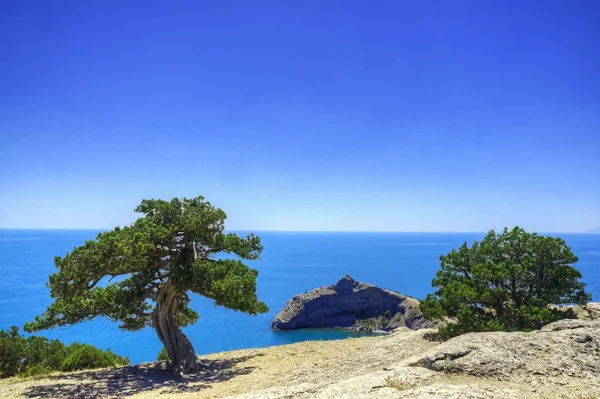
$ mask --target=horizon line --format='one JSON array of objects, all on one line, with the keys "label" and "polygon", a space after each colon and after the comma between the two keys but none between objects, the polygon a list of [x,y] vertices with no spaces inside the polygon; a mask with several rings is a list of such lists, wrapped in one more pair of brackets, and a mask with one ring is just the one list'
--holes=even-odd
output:
[{"label": "horizon line", "polygon": [[[478,234],[487,233],[492,230],[497,231],[503,231],[492,229],[485,231],[436,231],[432,230],[424,231],[396,230],[298,230],[254,229],[233,229],[229,230],[225,229],[225,231],[239,232],[278,233],[395,233],[418,234],[451,234],[455,233],[468,234]],[[62,227],[0,227],[0,230],[51,230],[74,231],[96,231],[101,232],[110,230],[120,226],[116,226],[111,228],[84,228]],[[537,232],[537,234],[571,234],[594,235],[600,235],[600,232],[588,231],[569,232],[565,231],[549,231],[545,232]]]}]

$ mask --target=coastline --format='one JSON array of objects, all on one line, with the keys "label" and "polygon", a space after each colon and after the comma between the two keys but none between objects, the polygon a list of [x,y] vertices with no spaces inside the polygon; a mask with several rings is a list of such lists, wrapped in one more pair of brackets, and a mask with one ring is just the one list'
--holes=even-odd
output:
[{"label": "coastline", "polygon": [[[428,341],[423,337],[433,329],[412,330],[400,328],[391,334],[331,341],[308,341],[285,345],[217,353],[200,357],[203,368],[200,373],[188,375],[181,379],[172,379],[162,363],[144,363],[133,366],[52,375],[38,379],[7,378],[0,385],[0,398],[22,399],[26,398],[69,399],[76,397],[107,399],[122,397],[137,399],[163,398],[168,399],[279,399],[283,398],[306,399],[374,399],[378,398],[403,399],[418,397],[423,399],[472,397],[478,399],[556,399],[570,397],[585,399],[600,396],[600,361],[589,358],[591,352],[576,352],[586,347],[585,343],[578,344],[580,349],[575,349],[573,344],[582,341],[595,342],[600,336],[598,321],[566,320],[539,331],[528,333],[481,333],[467,334],[444,343]],[[439,359],[444,368],[450,363],[450,369],[438,369],[426,359]],[[448,360],[448,353],[462,353],[461,359]],[[530,351],[534,342],[547,349],[541,351]],[[566,358],[572,358],[571,366],[565,369],[561,362]]]},{"label": "coastline", "polygon": [[[329,339],[339,333],[295,331],[290,334],[273,333],[268,327],[273,317],[295,295],[337,281],[343,274],[349,274],[358,280],[363,281],[416,298],[424,298],[431,290],[431,280],[439,266],[439,256],[466,241],[470,242],[479,237],[463,234],[357,234],[302,234],[297,236],[275,233],[266,233],[260,237],[269,254],[257,263],[260,272],[257,282],[257,290],[271,309],[270,313],[253,317],[234,312],[222,307],[214,307],[213,302],[194,296],[193,307],[201,316],[199,322],[185,330],[200,355],[230,350],[286,344],[308,340]],[[37,314],[33,309],[44,309],[51,301],[46,285],[49,274],[56,271],[51,259],[96,236],[94,231],[81,232],[65,231],[10,234],[5,230],[3,237],[12,239],[0,243],[0,267],[11,271],[0,283],[4,293],[0,301],[4,311],[0,329],[7,329],[14,325],[21,326],[33,320]],[[103,349],[109,348],[119,355],[126,356],[134,363],[153,361],[162,347],[153,330],[147,329],[133,333],[121,331],[115,323],[101,317],[70,328],[44,331],[39,334],[68,343],[76,341],[88,343]],[[599,246],[595,235],[570,236],[566,235],[565,239],[579,258],[577,265],[594,298],[600,298],[600,275],[596,274]],[[349,256],[358,244],[363,250],[364,257]],[[38,250],[31,252],[33,238]]]}]

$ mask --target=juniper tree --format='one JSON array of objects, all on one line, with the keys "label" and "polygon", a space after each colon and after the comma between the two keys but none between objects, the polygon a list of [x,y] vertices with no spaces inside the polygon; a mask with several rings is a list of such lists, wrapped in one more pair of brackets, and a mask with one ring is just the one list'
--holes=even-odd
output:
[{"label": "juniper tree", "polygon": [[528,233],[521,228],[516,227],[511,230],[505,229],[500,235],[491,230],[481,242],[474,242],[470,248],[465,242],[458,250],[452,250],[448,255],[440,257],[441,267],[431,284],[438,289],[434,294],[429,294],[421,306],[424,316],[431,319],[446,316],[454,317],[456,321],[441,329],[439,334],[448,337],[471,331],[489,331],[502,330],[506,331],[538,329],[545,324],[575,315],[572,311],[554,306],[564,304],[583,304],[592,299],[585,291],[581,273],[573,266],[578,260],[563,240],[559,238]]},{"label": "juniper tree", "polygon": [[[120,322],[120,329],[134,331],[148,326],[154,328],[160,340],[166,348],[176,377],[199,369],[200,365],[192,344],[180,328],[198,320],[199,316],[190,306],[190,294],[198,294],[213,300],[216,305],[253,315],[268,311],[267,305],[257,299],[256,288],[257,271],[247,266],[242,260],[258,260],[262,250],[259,237],[251,234],[244,238],[232,233],[224,233],[226,214],[200,196],[192,199],[144,200],[134,211],[143,215],[130,225],[98,234],[95,240],[87,241],[63,257],[56,257],[54,261],[57,271],[49,277],[50,294],[54,301],[43,314],[24,327],[30,332],[78,323],[101,316]],[[226,258],[225,254],[233,254],[235,258]]]}]

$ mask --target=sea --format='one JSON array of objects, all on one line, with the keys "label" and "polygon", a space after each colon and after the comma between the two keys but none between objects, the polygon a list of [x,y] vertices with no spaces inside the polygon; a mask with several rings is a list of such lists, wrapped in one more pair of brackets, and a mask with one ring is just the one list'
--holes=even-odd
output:
[{"label": "sea", "polygon": [[[313,329],[274,333],[270,328],[271,320],[293,295],[336,282],[345,275],[421,299],[433,291],[431,281],[440,265],[439,257],[466,242],[470,243],[483,237],[485,233],[352,233],[330,232],[258,232],[264,248],[261,260],[249,262],[250,266],[259,270],[257,289],[259,297],[271,308],[267,314],[252,316],[215,306],[211,300],[193,294],[192,306],[200,315],[200,321],[183,329],[193,343],[198,355],[238,349],[273,346],[308,340],[344,339],[353,334],[340,330]],[[97,230],[0,230],[0,329],[6,329],[13,325],[20,326],[42,313],[52,301],[46,283],[49,275],[55,271],[53,257],[62,256],[87,240],[96,238]],[[135,332],[120,331],[117,324],[102,317],[67,328],[58,328],[38,333],[49,338],[59,339],[68,344],[74,341],[88,343],[129,357],[132,363],[154,361],[162,345],[151,328]],[[600,234],[558,234],[565,240],[579,260],[575,266],[582,272],[587,291],[591,293],[596,301],[600,299]]]}]

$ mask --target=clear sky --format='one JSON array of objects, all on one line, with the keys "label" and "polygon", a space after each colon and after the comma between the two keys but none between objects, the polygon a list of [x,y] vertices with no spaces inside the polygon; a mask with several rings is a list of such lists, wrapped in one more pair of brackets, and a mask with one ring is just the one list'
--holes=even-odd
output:
[{"label": "clear sky", "polygon": [[545,232],[580,232],[600,226],[600,0],[347,1],[146,1],[28,1],[0,0],[0,227],[105,228],[132,222],[134,206],[142,199],[203,195],[227,212],[229,229],[272,230],[478,231],[518,224],[530,230]]}]

